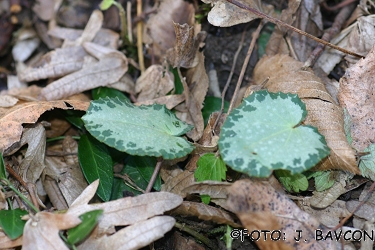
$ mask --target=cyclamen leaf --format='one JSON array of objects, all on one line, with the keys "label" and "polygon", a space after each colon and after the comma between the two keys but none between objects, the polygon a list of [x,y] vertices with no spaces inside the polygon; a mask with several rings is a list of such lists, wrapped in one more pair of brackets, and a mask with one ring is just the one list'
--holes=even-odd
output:
[{"label": "cyclamen leaf", "polygon": [[300,173],[313,167],[321,160],[328,155],[330,151],[323,136],[319,133],[317,129],[311,126],[306,126],[298,125],[305,119],[307,112],[304,104],[296,94],[286,94],[281,92],[275,93],[270,93],[266,90],[262,90],[254,93],[245,99],[241,105],[230,113],[222,127],[218,145],[224,161],[235,170],[246,173],[252,176],[261,177],[266,177],[270,175],[272,170],[281,169],[289,170],[292,174],[296,173]]},{"label": "cyclamen leaf", "polygon": [[95,137],[102,142],[121,151],[127,152],[128,154],[144,156],[145,155],[158,157],[162,156],[165,159],[172,159],[182,157],[190,153],[195,148],[192,144],[179,136],[184,134],[192,129],[192,126],[181,121],[171,112],[165,106],[156,104],[148,106],[135,106],[127,101],[121,100],[117,98],[108,98],[92,101],[87,111],[86,115],[82,117],[85,123],[86,129]]}]

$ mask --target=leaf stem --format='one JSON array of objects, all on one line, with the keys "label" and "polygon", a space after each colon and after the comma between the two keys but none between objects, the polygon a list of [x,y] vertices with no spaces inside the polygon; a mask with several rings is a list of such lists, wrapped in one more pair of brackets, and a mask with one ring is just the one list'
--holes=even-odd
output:
[{"label": "leaf stem", "polygon": [[9,180],[2,178],[0,180],[3,184],[7,186],[19,196],[30,208],[34,210],[35,213],[40,212],[39,209],[34,206],[24,195],[11,184]]},{"label": "leaf stem", "polygon": [[119,12],[119,14],[121,22],[121,36],[120,34],[122,41],[122,45],[127,40],[126,36],[127,26],[126,19],[125,15],[126,15],[125,11],[122,5],[119,3],[115,1],[114,0],[112,4],[114,5],[118,8]]},{"label": "leaf stem", "polygon": [[153,173],[151,177],[147,187],[145,191],[145,193],[149,193],[151,190],[154,184],[161,167],[163,160],[163,158],[161,157],[159,157]]},{"label": "leaf stem", "polygon": [[175,227],[191,235],[197,239],[198,240],[202,242],[210,248],[212,249],[216,249],[218,248],[213,242],[203,235],[193,230],[189,227],[177,222],[175,223]]},{"label": "leaf stem", "polygon": [[268,21],[286,28],[305,36],[315,41],[323,44],[332,48],[340,51],[347,54],[361,58],[365,57],[355,53],[347,50],[335,45],[323,40],[316,37],[306,32],[296,28],[276,18],[267,15],[255,9],[241,3],[236,0],[226,0],[226,1],[235,5],[240,8],[247,10],[258,16],[267,20]]}]

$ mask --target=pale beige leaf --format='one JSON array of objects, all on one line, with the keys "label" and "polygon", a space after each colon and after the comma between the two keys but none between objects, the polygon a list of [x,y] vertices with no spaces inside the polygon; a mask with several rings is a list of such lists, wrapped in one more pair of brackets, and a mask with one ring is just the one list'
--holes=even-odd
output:
[{"label": "pale beige leaf", "polygon": [[15,44],[12,49],[12,54],[15,61],[20,62],[18,61],[23,62],[27,60],[31,55],[38,47],[41,41],[34,30],[35,29],[29,28],[25,28],[27,29],[22,29],[20,30],[20,34],[17,35],[16,39],[17,39]]},{"label": "pale beige leaf", "polygon": [[170,95],[166,96],[160,97],[159,98],[142,101],[139,101],[133,104],[137,105],[148,105],[157,104],[166,105],[167,109],[172,109],[179,104],[185,100],[185,96],[183,95]]},{"label": "pale beige leaf", "polygon": [[348,112],[351,118],[352,125],[351,126],[352,146],[359,151],[362,151],[371,144],[375,142],[375,92],[373,72],[375,72],[375,48],[374,46],[365,59],[361,59],[354,65],[346,70],[345,75],[340,80],[340,87],[338,96],[340,103]]},{"label": "pale beige leaf", "polygon": [[[224,0],[202,0],[203,2],[212,4],[215,6],[211,10],[208,15],[208,20],[212,25],[222,27],[227,27],[242,23],[246,23],[258,18],[258,16],[248,11],[238,7],[233,4],[228,2]],[[262,12],[269,12],[270,10],[266,11],[266,9],[274,9],[268,5],[263,5],[261,0],[239,0],[240,3],[255,9]]]},{"label": "pale beige leaf", "polygon": [[23,237],[22,236],[14,240],[12,240],[2,231],[0,231],[0,249],[5,249],[14,248],[22,245],[23,239]]},{"label": "pale beige leaf", "polygon": [[168,94],[174,87],[174,77],[172,73],[168,71],[165,71],[162,65],[152,65],[137,79],[135,87],[135,93],[139,94],[136,101],[141,102],[162,97]]},{"label": "pale beige leaf", "polygon": [[[99,62],[94,62],[86,66],[80,70],[51,83],[41,91],[41,96],[47,100],[55,100],[60,99],[91,89],[101,86],[105,86],[112,83],[116,82],[124,75],[128,68],[128,63],[125,55],[118,51],[107,49],[103,47],[101,50],[96,50],[96,57],[100,59]],[[83,47],[91,49],[94,45],[90,45],[90,43],[85,43]],[[95,44],[95,48],[102,47]]]},{"label": "pale beige leaf", "polygon": [[234,217],[230,214],[224,210],[207,205],[203,203],[185,201],[175,209],[171,211],[171,215],[192,216],[198,217],[199,219],[208,221],[212,221],[219,224],[226,224],[238,228],[242,226],[234,221]]},{"label": "pale beige leaf", "polygon": [[82,222],[78,217],[78,215],[64,214],[56,214],[45,212],[40,212],[27,221],[24,229],[22,249],[26,250],[45,249],[67,250],[69,249],[62,240],[59,235],[59,231],[68,229],[76,226]]},{"label": "pale beige leaf", "polygon": [[35,4],[32,9],[39,18],[44,21],[49,21],[54,17],[55,13],[55,7],[58,7],[61,3],[61,1],[53,0],[39,0],[35,2]]},{"label": "pale beige leaf", "polygon": [[173,22],[182,24],[186,23],[190,25],[194,24],[194,5],[182,0],[163,0],[160,4],[157,9],[158,10],[156,14],[152,14],[146,24],[144,31],[146,38],[149,37],[148,41],[145,39],[145,43],[151,44],[152,42],[153,54],[157,57],[161,57],[165,55],[166,51],[174,46],[175,38],[175,34]]},{"label": "pale beige leaf", "polygon": [[81,195],[76,198],[71,205],[71,208],[82,206],[88,204],[88,203],[94,196],[99,185],[99,179],[93,182],[85,188]]},{"label": "pale beige leaf", "polygon": [[140,249],[161,238],[166,233],[172,229],[175,223],[175,218],[168,216],[158,216],[153,218],[143,221],[137,223],[137,224],[129,226],[120,230],[114,234],[110,236],[104,235],[96,239],[91,238],[87,240],[77,248],[80,250],[105,249],[112,249],[125,250]]},{"label": "pale beige leaf", "polygon": [[18,101],[18,99],[12,96],[8,95],[0,95],[0,107],[10,107],[15,105]]},{"label": "pale beige leaf", "polygon": [[122,92],[126,92],[130,94],[134,94],[135,92],[135,84],[131,76],[127,73],[126,72],[119,80],[119,81],[108,85],[107,87],[116,89],[122,91]]},{"label": "pale beige leaf", "polygon": [[[256,241],[256,244],[262,249],[335,249],[334,241],[315,241],[315,230],[319,229],[326,230],[326,228],[320,226],[320,222],[309,214],[304,212],[298,208],[296,204],[284,195],[277,192],[267,183],[255,180],[244,179],[235,182],[229,189],[229,193],[227,203],[229,210],[237,215],[246,229],[250,232],[254,230],[281,230],[283,239],[282,241],[273,241],[269,238],[263,241]],[[302,236],[304,240],[296,241],[293,237],[297,237],[296,230],[302,230]]]},{"label": "pale beige leaf", "polygon": [[186,192],[182,191],[193,182],[194,184],[194,172],[186,170],[185,170],[173,178],[169,178],[162,186],[161,190],[164,191],[170,192],[178,195],[185,199],[186,196]]},{"label": "pale beige leaf", "polygon": [[304,123],[317,127],[320,133],[324,136],[328,146],[331,150],[330,155],[319,163],[315,169],[324,170],[333,169],[337,169],[349,171],[353,173],[359,174],[359,170],[356,163],[355,152],[347,142],[344,130],[343,112],[341,108],[337,106],[332,98],[326,90],[324,85],[316,75],[310,70],[302,70],[303,63],[297,61],[286,55],[277,55],[272,57],[264,57],[259,61],[254,70],[254,80],[259,83],[263,82],[268,76],[269,79],[265,86],[270,92],[280,92],[298,94],[302,101],[306,104],[306,108],[308,113]]},{"label": "pale beige leaf", "polygon": [[18,74],[19,79],[26,82],[35,81],[42,79],[51,78],[57,78],[76,71],[82,68],[84,58],[87,54],[82,46],[60,49],[59,48],[44,55],[41,59]]},{"label": "pale beige leaf", "polygon": [[88,102],[69,100],[62,100],[60,101],[50,101],[52,102],[44,101],[23,103],[12,107],[8,109],[4,108],[0,108],[0,151],[3,152],[16,142],[19,142],[22,132],[22,123],[35,123],[44,112],[56,108],[65,109],[63,110],[72,109],[80,110],[84,111],[88,109],[89,103]]},{"label": "pale beige leaf", "polygon": [[99,223],[100,231],[104,231],[115,226],[123,226],[137,223],[138,222],[152,217],[156,215],[160,215],[167,211],[176,207],[182,203],[182,199],[180,196],[166,192],[158,192],[154,193],[148,193],[133,197],[128,197],[99,204],[94,204],[76,205],[74,202],[66,214],[70,214],[79,215],[89,211],[100,209],[104,211]]}]

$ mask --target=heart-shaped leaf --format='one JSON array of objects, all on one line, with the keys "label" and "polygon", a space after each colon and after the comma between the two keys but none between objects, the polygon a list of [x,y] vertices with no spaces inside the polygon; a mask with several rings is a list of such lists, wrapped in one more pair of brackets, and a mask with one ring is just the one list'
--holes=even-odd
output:
[{"label": "heart-shaped leaf", "polygon": [[160,157],[161,156],[165,159],[172,159],[182,157],[190,153],[195,148],[192,144],[179,136],[191,130],[192,126],[185,123],[180,120],[164,106],[156,104],[148,106],[135,106],[126,100],[121,100],[117,98],[106,98],[92,101],[86,115],[82,117],[85,123],[86,129],[95,137],[102,142],[121,151],[124,151],[130,154],[144,156],[144,155]]},{"label": "heart-shaped leaf", "polygon": [[270,93],[267,91],[263,90],[254,93],[245,99],[240,106],[232,111],[223,125],[218,145],[222,156],[225,162],[235,170],[246,173],[252,176],[261,177],[268,177],[274,169],[283,169],[291,171],[291,173],[300,173],[313,167],[321,160],[328,155],[330,151],[323,136],[318,131],[315,127],[300,125],[306,116],[307,112],[304,104],[296,94],[286,94],[281,92],[275,93]]}]

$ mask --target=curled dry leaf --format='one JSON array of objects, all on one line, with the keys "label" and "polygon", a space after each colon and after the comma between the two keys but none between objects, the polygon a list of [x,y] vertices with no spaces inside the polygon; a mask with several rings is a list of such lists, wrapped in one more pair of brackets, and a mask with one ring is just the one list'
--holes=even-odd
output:
[{"label": "curled dry leaf", "polygon": [[[285,196],[275,191],[269,184],[247,179],[236,181],[229,189],[229,193],[227,203],[229,210],[235,213],[240,219],[245,228],[250,232],[254,230],[281,230],[284,241],[272,241],[269,237],[266,241],[261,240],[255,242],[262,249],[336,249],[332,241],[315,241],[315,230],[320,229],[324,231],[324,229],[320,227],[320,223],[311,215],[300,210],[295,203]],[[302,236],[304,240],[296,241],[293,237],[297,237],[296,230],[300,230],[304,233]]]},{"label": "curled dry leaf", "polygon": [[374,46],[365,59],[361,59],[354,65],[346,70],[345,75],[340,80],[340,87],[338,96],[340,103],[348,112],[351,118],[352,125],[351,126],[352,146],[359,151],[362,151],[371,144],[375,142],[375,90],[373,73],[375,72],[375,48]]},{"label": "curled dry leaf", "polygon": [[151,44],[152,42],[153,54],[157,57],[163,57],[168,49],[173,47],[176,36],[175,35],[174,26],[173,22],[180,23],[186,23],[190,25],[194,25],[194,5],[182,0],[163,0],[157,10],[157,14],[151,14],[150,19],[146,22],[145,31],[145,38],[149,37],[147,40],[145,39],[145,43]]},{"label": "curled dry leaf", "polygon": [[234,217],[226,211],[201,203],[194,202],[184,201],[180,206],[175,209],[171,211],[171,215],[194,216],[200,219],[208,221],[212,221],[219,224],[227,224],[231,226],[237,228],[242,226],[234,221]]},{"label": "curled dry leaf", "polygon": [[124,75],[128,68],[128,62],[124,54],[116,50],[107,49],[104,47],[90,43],[84,43],[84,48],[90,53],[99,58],[99,62],[94,62],[77,71],[51,83],[41,91],[42,98],[49,100],[55,100],[70,96],[81,92],[101,86],[105,86],[112,83],[116,82]]},{"label": "curled dry leaf", "polygon": [[269,76],[269,80],[265,86],[270,92],[281,92],[297,94],[306,105],[308,113],[304,123],[317,127],[319,132],[324,136],[328,146],[331,150],[331,154],[327,158],[322,160],[314,169],[321,170],[336,169],[349,171],[358,175],[359,173],[355,157],[355,152],[347,142],[344,130],[343,112],[341,108],[337,106],[318,77],[310,70],[302,70],[303,63],[297,61],[286,55],[276,55],[272,57],[264,57],[259,61],[254,70],[254,80],[259,83],[263,82]]},{"label": "curled dry leaf", "polygon": [[[201,0],[206,3],[214,4],[214,6],[211,10],[208,15],[208,20],[212,25],[222,27],[227,27],[242,23],[246,23],[258,18],[258,16],[246,10],[240,8],[232,4],[225,0]],[[273,7],[270,5],[263,4],[261,0],[240,0],[239,2],[245,5],[258,10],[264,13],[268,13],[273,11]]]},{"label": "curled dry leaf", "polygon": [[31,250],[40,249],[67,250],[69,249],[62,240],[59,235],[59,231],[68,229],[77,226],[81,221],[78,217],[78,215],[64,214],[55,214],[47,212],[39,212],[34,216],[27,221],[24,229],[22,249]]},{"label": "curled dry leaf", "polygon": [[139,94],[136,101],[140,102],[153,99],[167,95],[174,87],[174,77],[172,73],[164,70],[163,66],[159,65],[152,65],[137,79],[135,89],[136,93],[140,93]]},{"label": "curled dry leaf", "polygon": [[175,223],[175,218],[168,216],[157,216],[152,218],[127,227],[120,230],[114,234],[110,236],[104,235],[100,237],[91,237],[78,247],[79,250],[106,249],[116,249],[125,250],[140,249],[145,246],[146,246],[160,238],[166,233],[172,229]]},{"label": "curled dry leaf", "polygon": [[183,190],[192,183],[194,182],[194,172],[186,170],[184,170],[184,171],[180,173],[172,178],[168,178],[162,186],[161,189],[163,191],[170,192],[178,195],[185,199],[187,193]]},{"label": "curled dry leaf", "polygon": [[3,152],[15,143],[19,141],[21,137],[22,131],[22,123],[34,123],[38,120],[40,115],[49,110],[56,108],[65,109],[63,110],[72,109],[86,111],[89,105],[88,102],[69,100],[62,100],[60,101],[50,101],[52,102],[44,101],[23,103],[12,107],[8,109],[0,108],[0,127],[2,128],[0,132],[0,151]]}]

